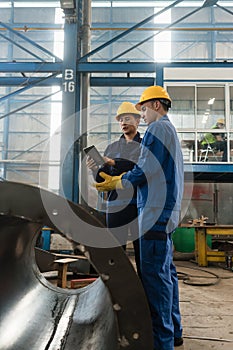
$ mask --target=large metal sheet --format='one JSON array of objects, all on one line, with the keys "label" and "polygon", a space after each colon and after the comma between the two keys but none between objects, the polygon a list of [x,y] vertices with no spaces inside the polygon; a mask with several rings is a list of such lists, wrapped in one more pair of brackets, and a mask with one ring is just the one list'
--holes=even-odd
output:
[{"label": "large metal sheet", "polygon": [[[79,234],[80,227],[76,226],[66,215],[66,210],[61,210],[68,204],[75,215],[88,224],[84,229],[88,230],[89,225],[97,228],[103,227],[102,223],[89,210],[74,204],[55,194],[27,185],[3,181],[0,185],[0,334],[0,349],[9,350],[111,350],[123,349],[136,350],[153,350],[151,318],[149,310],[142,286],[128,259],[120,247],[105,248],[86,245],[76,238],[83,237],[83,232]],[[51,227],[60,232],[81,248],[101,277],[87,287],[77,290],[60,289],[52,285],[44,279],[35,262],[34,248],[36,239],[43,225]],[[55,225],[50,213],[55,213],[59,218]]]}]

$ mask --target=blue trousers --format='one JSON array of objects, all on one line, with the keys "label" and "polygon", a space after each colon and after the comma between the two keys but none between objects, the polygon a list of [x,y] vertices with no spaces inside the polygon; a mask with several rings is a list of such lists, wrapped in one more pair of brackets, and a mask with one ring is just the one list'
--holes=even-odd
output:
[{"label": "blue trousers", "polygon": [[150,239],[145,239],[143,235],[140,239],[141,269],[142,281],[148,300],[151,312],[154,340],[154,350],[174,350],[174,337],[178,338],[182,336],[181,316],[180,315],[179,303],[178,280],[175,266],[173,263],[173,248],[171,234],[168,234],[166,240]]},{"label": "blue trousers", "polygon": [[109,229],[114,228],[113,233],[122,245],[123,249],[126,250],[126,245],[128,237],[129,231],[132,235],[132,237],[135,255],[135,260],[138,274],[139,278],[141,276],[140,271],[140,264],[139,241],[139,231],[137,218],[138,214],[137,206],[133,204],[129,204],[128,206],[124,207],[120,207],[114,206],[114,212],[107,211],[106,220],[107,226]]}]

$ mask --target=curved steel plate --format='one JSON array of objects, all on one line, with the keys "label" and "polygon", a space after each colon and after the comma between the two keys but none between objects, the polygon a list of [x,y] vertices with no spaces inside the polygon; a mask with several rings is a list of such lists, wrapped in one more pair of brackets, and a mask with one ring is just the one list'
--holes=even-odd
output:
[{"label": "curved steel plate", "polygon": [[[3,181],[0,185],[0,330],[0,349],[9,350],[57,350],[61,349],[70,350],[115,350],[119,349],[140,350],[152,350],[153,346],[150,313],[142,286],[130,262],[120,247],[104,248],[86,245],[79,239],[89,235],[89,227],[96,228],[104,227],[101,221],[93,215],[91,210],[86,209],[50,192],[28,185]],[[35,261],[34,246],[38,234],[44,225],[51,227],[67,237],[75,244],[79,246],[101,277],[87,287],[77,290],[61,289],[53,286],[43,278],[36,265]],[[74,225],[62,210],[67,204],[79,221],[89,224],[85,226]],[[58,218],[55,225],[52,215],[55,211]],[[107,240],[113,240],[109,231]],[[79,232],[83,227],[85,232]]]}]

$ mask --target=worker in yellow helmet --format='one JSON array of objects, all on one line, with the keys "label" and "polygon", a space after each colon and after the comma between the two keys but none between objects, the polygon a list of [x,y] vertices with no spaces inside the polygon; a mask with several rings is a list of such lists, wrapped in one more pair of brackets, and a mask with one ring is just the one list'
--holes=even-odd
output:
[{"label": "worker in yellow helmet", "polygon": [[[201,142],[201,148],[203,149],[207,149],[209,145],[213,150],[214,150],[222,152],[222,160],[223,162],[227,162],[227,142],[226,140],[225,133],[221,132],[217,132],[213,131],[213,133],[209,132],[205,134]],[[220,129],[224,129],[225,127],[225,121],[223,118],[219,118],[215,124],[212,128],[213,130]]]},{"label": "worker in yellow helmet", "polygon": [[170,121],[167,114],[172,102],[170,96],[162,86],[149,86],[142,94],[136,108],[141,114],[148,127],[141,143],[141,151],[138,162],[132,170],[118,176],[110,176],[100,172],[105,181],[96,185],[97,189],[102,191],[117,188],[126,189],[132,184],[137,190],[137,199],[140,241],[141,277],[150,307],[153,327],[154,343],[154,350],[173,350],[174,346],[179,346],[183,344],[181,320],[179,305],[178,280],[172,256],[173,245],[172,240],[172,234],[178,225],[183,191],[183,159],[180,145],[175,128]]},{"label": "worker in yellow helmet", "polygon": [[[120,139],[108,145],[104,153],[105,164],[100,168],[97,167],[93,159],[88,158],[86,163],[89,169],[91,169],[97,182],[103,181],[102,177],[98,176],[100,172],[104,172],[107,174],[112,176],[119,175],[132,169],[137,162],[140,152],[140,144],[141,140],[140,133],[137,131],[140,120],[140,113],[131,102],[125,101],[119,107],[115,118],[119,123],[122,133]],[[138,231],[137,208],[137,196],[136,189],[124,190],[117,191],[114,189],[108,191],[107,198],[106,220],[107,226],[123,247],[125,250],[129,232],[130,238],[133,242],[135,254],[135,260],[139,277],[140,275],[140,265]]]},{"label": "worker in yellow helmet", "polygon": [[[169,95],[165,89],[160,86],[150,86],[143,92],[140,98],[140,101],[135,105],[136,109],[140,111],[141,110],[141,106],[147,102],[155,100],[159,100],[162,103],[167,106],[167,111],[170,107],[171,109],[171,99]],[[155,97],[156,95],[156,99]]]}]

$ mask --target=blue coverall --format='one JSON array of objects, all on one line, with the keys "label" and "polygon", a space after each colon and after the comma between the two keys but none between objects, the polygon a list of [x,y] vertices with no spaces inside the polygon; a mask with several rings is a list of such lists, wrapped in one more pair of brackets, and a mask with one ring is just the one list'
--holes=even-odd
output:
[{"label": "blue coverall", "polygon": [[[126,248],[125,244],[129,233],[131,234],[131,238],[133,242],[135,254],[135,258],[138,274],[140,277],[140,266],[139,243],[138,236],[139,238],[137,215],[138,217],[137,202],[137,190],[133,187],[129,189],[119,190],[118,191],[114,190],[108,192],[107,203],[106,220],[107,226],[121,243],[124,249]],[[140,147],[141,139],[140,134],[138,131],[133,140],[129,142],[127,142],[124,135],[121,135],[120,139],[108,145],[103,155],[116,161],[114,166],[105,165],[99,169],[96,175],[96,181],[101,183],[104,179],[98,175],[102,171],[112,176],[119,175],[132,169],[137,162],[140,154]]]},{"label": "blue coverall", "polygon": [[149,303],[152,318],[154,338],[154,350],[174,350],[174,337],[179,339],[182,335],[181,319],[179,307],[178,281],[175,267],[173,263],[172,254],[172,241],[171,237],[172,233],[178,225],[183,191],[183,158],[178,138],[174,127],[167,116],[165,114],[162,118],[149,124],[146,132],[142,140],[140,157],[137,164],[133,169],[122,176],[122,181],[123,187],[128,187],[130,183],[137,188],[137,202],[139,213],[139,222],[141,265],[141,270],[142,280]]}]

